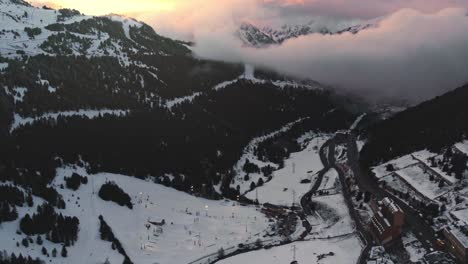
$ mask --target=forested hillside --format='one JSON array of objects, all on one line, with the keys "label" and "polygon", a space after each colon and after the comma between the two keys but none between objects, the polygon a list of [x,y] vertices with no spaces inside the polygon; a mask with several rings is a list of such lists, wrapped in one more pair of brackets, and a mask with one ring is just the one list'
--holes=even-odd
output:
[{"label": "forested hillside", "polygon": [[[29,188],[52,203],[59,204],[63,202],[53,189],[46,186],[54,179],[56,167],[72,163],[86,164],[94,172],[115,172],[145,178],[151,175],[157,182],[186,191],[193,186],[192,190],[208,197],[219,197],[212,186],[219,184],[224,175],[230,174],[245,145],[253,138],[267,133],[299,119],[307,118],[288,133],[280,136],[282,141],[292,140],[288,135],[297,135],[312,130],[332,131],[348,127],[356,115],[346,107],[352,105],[319,84],[309,80],[297,80],[259,69],[257,77],[253,67],[199,59],[193,56],[187,43],[159,36],[150,26],[133,19],[115,15],[99,17],[86,16],[75,10],[63,9],[35,8],[26,3],[2,0],[0,4],[7,15],[0,36],[0,45],[3,49],[0,58],[0,133],[0,174],[2,180],[10,180]],[[261,150],[273,160],[281,159],[298,146],[287,149],[264,146]]]},{"label": "forested hillside", "polygon": [[465,138],[468,132],[468,106],[466,102],[468,101],[468,86],[463,86],[453,91],[396,114],[392,118],[376,124],[369,128],[366,132],[368,136],[368,142],[362,151],[361,158],[364,164],[371,165],[392,159],[399,156],[413,152],[418,150],[427,149],[437,153],[444,147],[448,146],[460,141]]}]

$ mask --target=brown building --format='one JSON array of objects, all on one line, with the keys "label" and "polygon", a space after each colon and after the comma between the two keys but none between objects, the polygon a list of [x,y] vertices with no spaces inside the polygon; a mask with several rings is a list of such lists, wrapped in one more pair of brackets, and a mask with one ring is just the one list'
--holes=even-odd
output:
[{"label": "brown building", "polygon": [[468,262],[468,224],[461,222],[458,223],[445,228],[443,233],[446,239],[447,248],[457,259],[460,263],[467,264]]},{"label": "brown building", "polygon": [[371,220],[371,230],[375,237],[384,245],[390,242],[401,235],[404,222],[405,214],[398,205],[394,203],[394,201],[387,197],[379,201],[373,200],[370,204],[374,214]]}]

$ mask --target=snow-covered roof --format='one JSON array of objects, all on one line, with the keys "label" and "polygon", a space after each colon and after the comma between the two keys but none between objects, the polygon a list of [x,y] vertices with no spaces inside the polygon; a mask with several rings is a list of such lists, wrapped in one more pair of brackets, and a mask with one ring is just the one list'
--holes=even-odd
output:
[{"label": "snow-covered roof", "polygon": [[468,141],[465,140],[465,141],[458,143],[457,143],[453,146],[461,152],[467,155],[468,155]]},{"label": "snow-covered roof", "polygon": [[397,205],[394,202],[394,201],[387,197],[385,197],[382,201],[382,202],[387,209],[393,214],[397,212],[402,212],[401,208]]}]

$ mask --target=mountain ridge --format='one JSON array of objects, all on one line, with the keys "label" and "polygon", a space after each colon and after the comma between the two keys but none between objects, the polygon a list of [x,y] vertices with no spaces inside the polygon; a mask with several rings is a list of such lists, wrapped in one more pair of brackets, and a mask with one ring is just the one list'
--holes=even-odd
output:
[{"label": "mountain ridge", "polygon": [[271,45],[280,45],[286,41],[292,39],[313,34],[330,35],[337,35],[346,33],[357,34],[364,30],[377,27],[382,18],[378,18],[367,21],[353,22],[344,22],[333,25],[321,24],[312,20],[310,22],[302,24],[285,24],[279,27],[266,26],[260,27],[248,22],[242,22],[238,29],[236,32],[237,37],[247,46],[255,47],[259,48]]}]

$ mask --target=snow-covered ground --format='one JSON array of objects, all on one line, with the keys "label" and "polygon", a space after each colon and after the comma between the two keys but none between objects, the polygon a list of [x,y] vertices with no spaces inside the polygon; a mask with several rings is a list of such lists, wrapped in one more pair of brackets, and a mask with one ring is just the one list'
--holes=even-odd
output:
[{"label": "snow-covered ground", "polygon": [[14,93],[14,101],[15,103],[19,102],[23,102],[24,96],[25,96],[28,89],[24,87],[17,87],[13,89]]},{"label": "snow-covered ground", "polygon": [[239,184],[240,193],[245,193],[250,191],[250,184],[253,180],[253,182],[257,183],[259,178],[263,176],[261,173],[253,173],[249,174],[249,180],[245,182],[244,178],[247,173],[243,171],[243,167],[247,160],[261,168],[268,165],[276,169],[278,165],[271,162],[265,162],[258,159],[254,153],[255,148],[262,142],[279,134],[286,132],[292,128],[296,124],[304,120],[303,118],[297,120],[287,124],[277,130],[261,136],[252,139],[243,150],[243,154],[235,165],[233,169],[236,174],[234,178],[234,182],[231,183],[231,187],[236,189]]},{"label": "snow-covered ground", "polygon": [[[325,135],[315,135],[315,137],[309,141],[304,149],[299,152],[293,153],[285,160],[283,168],[273,172],[273,176],[272,180],[259,187],[254,191],[249,192],[246,196],[251,199],[255,199],[258,192],[258,198],[260,203],[268,203],[291,206],[294,198],[297,204],[301,196],[311,189],[311,184],[315,182],[316,173],[321,170],[323,166],[320,159],[319,152],[320,147],[328,140],[329,136]],[[259,163],[256,159],[251,151],[247,151],[243,160],[249,158],[250,162]],[[243,182],[243,176],[235,178],[240,182],[243,190],[249,187],[250,182]],[[243,175],[241,168],[245,161],[241,160],[238,164],[239,174]],[[309,179],[312,183],[300,183],[305,179]],[[252,146],[256,146],[257,142],[253,142]],[[255,177],[255,175],[250,174],[250,178]]]},{"label": "snow-covered ground", "polygon": [[[56,178],[52,184],[65,198],[67,208],[60,211],[65,215],[77,216],[80,221],[79,238],[75,245],[68,248],[68,258],[47,258],[41,256],[40,248],[17,249],[16,242],[22,237],[14,232],[18,229],[18,221],[2,224],[0,230],[1,237],[8,237],[8,240],[1,239],[0,246],[9,252],[21,252],[25,255],[38,256],[50,263],[103,263],[107,257],[111,263],[121,263],[124,258],[111,248],[111,243],[101,240],[99,234],[99,225],[98,216],[102,215],[113,231],[134,263],[186,263],[208,254],[216,253],[220,247],[227,248],[243,243],[254,242],[263,235],[269,224],[265,216],[252,206],[242,206],[231,201],[214,201],[194,197],[182,192],[146,181],[122,175],[103,173],[88,176],[89,182],[75,191],[60,188],[65,176],[70,176],[74,171],[87,176],[83,167],[67,166],[58,169]],[[114,181],[131,196],[134,206],[132,210],[114,203],[101,200],[97,195],[99,187],[107,181]],[[148,220],[160,222],[163,218],[166,222],[160,233],[153,225],[147,230]],[[54,246],[60,253],[61,246],[46,241],[44,245],[50,253]],[[20,208],[20,218],[28,211],[36,211],[32,208]],[[36,197],[35,207],[40,203]]]},{"label": "snow-covered ground", "polygon": [[315,238],[319,237],[322,238],[332,237],[346,235],[355,232],[355,227],[354,223],[349,214],[349,211],[343,196],[340,192],[338,194],[313,197],[312,201],[315,205],[316,211],[322,221],[320,225],[313,227],[311,232],[310,237]]},{"label": "snow-covered ground", "polygon": [[0,63],[0,72],[8,68],[9,64],[7,63]]},{"label": "snow-covered ground", "polygon": [[[278,247],[274,247],[270,249],[264,249],[243,254],[238,255],[218,262],[220,264],[237,264],[241,263],[246,264],[282,264],[291,263],[293,260],[293,249],[295,246],[296,254],[296,259],[298,263],[317,264],[335,264],[356,263],[360,254],[360,243],[356,235],[342,238],[322,240],[315,240],[300,242],[296,242],[291,244]],[[318,260],[320,255],[324,255],[323,259]],[[332,252],[334,254],[332,255],[328,253]],[[324,254],[329,254],[326,257]]]},{"label": "snow-covered ground", "polygon": [[362,150],[366,143],[366,141],[360,140],[359,140],[356,142],[357,146],[359,152]]},{"label": "snow-covered ground", "polygon": [[71,111],[67,111],[46,113],[39,116],[33,117],[23,117],[18,114],[14,114],[14,120],[12,125],[10,129],[10,132],[20,127],[28,124],[32,124],[40,120],[45,119],[57,120],[58,117],[66,117],[77,116],[86,117],[92,119],[100,116],[107,115],[123,116],[128,114],[130,112],[127,110],[111,110],[107,109],[95,110],[87,110],[81,109],[83,110]]},{"label": "snow-covered ground", "polygon": [[[26,237],[25,235],[18,235],[16,230],[19,230],[19,220],[27,214],[32,215],[37,212],[36,211],[37,206],[43,204],[45,201],[41,198],[33,196],[34,207],[17,207],[18,215],[17,221],[7,222],[0,223],[0,250],[4,250],[10,254],[13,253],[18,256],[20,252],[24,256],[30,256],[34,258],[38,257],[44,260],[44,257],[41,252],[42,247],[45,247],[50,255],[54,247],[58,253],[56,258],[51,258],[53,263],[58,263],[62,264],[71,263],[93,263],[85,261],[88,260],[77,251],[69,258],[62,258],[60,255],[62,245],[53,243],[47,240],[42,235],[43,245],[38,245],[35,243],[29,243],[29,245],[26,249],[21,243],[22,239]],[[100,252],[99,257],[95,256],[95,261],[105,262],[104,261],[107,256],[112,263],[122,263],[123,259],[118,253],[110,248],[109,242],[102,241],[97,237],[98,227],[98,221],[97,216],[95,218],[83,219],[85,220],[80,219],[80,226],[83,231],[80,232],[80,236],[84,239],[88,239],[88,230],[92,230],[93,234],[93,243],[88,246],[93,247],[96,252]],[[69,253],[75,250],[68,248]],[[36,236],[32,236],[32,237],[36,242]],[[19,241],[20,246],[15,245]],[[80,242],[79,242],[74,245],[78,246]],[[69,216],[67,212],[65,215]]]},{"label": "snow-covered ground", "polygon": [[335,188],[336,185],[338,180],[338,172],[333,168],[332,168],[325,173],[320,186],[318,190],[329,190]]},{"label": "snow-covered ground", "polygon": [[192,102],[194,99],[202,94],[201,92],[197,92],[190,95],[181,97],[175,98],[171,100],[166,101],[165,106],[167,107],[165,108],[171,109],[175,106],[185,102]]},{"label": "snow-covered ground", "polygon": [[[0,34],[0,55],[7,57],[19,57],[20,55],[16,54],[16,50],[22,50],[28,55],[48,54],[47,51],[41,48],[41,44],[51,36],[59,32],[46,30],[46,26],[59,22],[61,23],[68,24],[88,19],[92,19],[92,16],[78,15],[71,17],[65,17],[63,21],[57,21],[60,14],[57,10],[52,10],[23,5],[14,4],[7,0],[2,0],[0,3],[0,14],[2,18],[1,28],[5,30],[4,34]],[[70,33],[81,38],[86,38],[92,42],[89,49],[83,52],[78,45],[71,46],[74,55],[100,56],[107,55],[118,57],[123,64],[128,57],[127,54],[121,54],[123,50],[118,41],[111,40],[113,47],[109,48],[106,53],[101,49],[98,48],[103,42],[111,38],[108,34],[84,34]],[[129,32],[130,27],[140,27],[144,24],[126,17],[117,15],[110,15],[106,17],[116,21],[122,22],[122,26],[127,38],[131,39]],[[41,28],[40,34],[31,39],[24,30],[26,27],[33,28]]]}]

